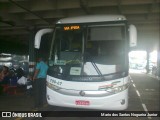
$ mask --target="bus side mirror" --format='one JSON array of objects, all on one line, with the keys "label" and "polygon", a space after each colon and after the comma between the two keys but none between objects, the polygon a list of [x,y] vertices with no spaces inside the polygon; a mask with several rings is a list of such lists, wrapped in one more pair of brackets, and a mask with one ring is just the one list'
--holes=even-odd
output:
[{"label": "bus side mirror", "polygon": [[129,28],[129,35],[130,47],[135,47],[137,44],[137,30],[135,26],[134,25],[130,25]]},{"label": "bus side mirror", "polygon": [[42,29],[37,32],[35,36],[34,47],[38,49],[40,48],[41,38],[44,34],[50,33],[54,30],[52,29],[48,29],[50,28],[46,29]]}]

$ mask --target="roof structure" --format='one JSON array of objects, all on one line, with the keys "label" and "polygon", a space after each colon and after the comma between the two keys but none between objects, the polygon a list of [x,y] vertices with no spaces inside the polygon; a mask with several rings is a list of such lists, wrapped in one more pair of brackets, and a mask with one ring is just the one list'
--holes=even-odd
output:
[{"label": "roof structure", "polygon": [[[36,31],[42,28],[53,28],[55,24],[58,20],[63,18],[79,16],[98,15],[124,15],[130,24],[135,24],[139,32],[138,36],[139,40],[139,48],[143,44],[148,43],[146,44],[151,45],[158,39],[159,35],[158,30],[159,32],[160,16],[160,0],[0,0],[0,41],[4,43],[9,42],[18,43],[28,45],[28,41],[31,31]],[[154,39],[151,37],[155,37]]]}]

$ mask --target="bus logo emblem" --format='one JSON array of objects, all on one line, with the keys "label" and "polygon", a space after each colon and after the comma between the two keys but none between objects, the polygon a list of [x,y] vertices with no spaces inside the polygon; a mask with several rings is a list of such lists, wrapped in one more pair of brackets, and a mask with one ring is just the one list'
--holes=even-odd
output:
[{"label": "bus logo emblem", "polygon": [[83,95],[84,97],[85,93],[84,91],[80,91],[79,93],[82,97]]}]

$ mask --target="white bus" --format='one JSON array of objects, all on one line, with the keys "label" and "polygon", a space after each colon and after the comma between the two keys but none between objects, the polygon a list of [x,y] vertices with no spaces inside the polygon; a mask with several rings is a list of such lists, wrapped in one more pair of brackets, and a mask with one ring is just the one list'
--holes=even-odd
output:
[{"label": "white bus", "polygon": [[39,31],[36,36],[35,41],[35,49],[40,47],[41,36],[46,33],[53,31],[53,36],[50,49],[49,62],[49,68],[47,76],[47,100],[49,105],[77,108],[93,109],[106,110],[125,110],[128,106],[128,89],[130,81],[128,75],[129,67],[128,54],[129,46],[136,46],[136,29],[134,25],[128,25],[125,17],[121,15],[92,15],[90,16],[85,16],[68,18],[60,19],[55,25],[55,29],[44,29]]}]

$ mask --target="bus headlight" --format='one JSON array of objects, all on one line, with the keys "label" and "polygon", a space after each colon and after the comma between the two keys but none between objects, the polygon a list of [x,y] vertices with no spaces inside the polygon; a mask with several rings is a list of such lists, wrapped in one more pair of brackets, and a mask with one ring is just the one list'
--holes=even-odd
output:
[{"label": "bus headlight", "polygon": [[62,88],[55,85],[48,82],[47,83],[47,87],[49,87],[51,89],[56,91],[57,90],[61,89]]},{"label": "bus headlight", "polygon": [[125,90],[129,87],[129,84],[128,83],[121,86],[115,87],[112,88],[114,92],[114,93],[118,93]]},{"label": "bus headlight", "polygon": [[119,86],[114,88],[113,89],[114,93],[117,93],[122,91],[126,89],[125,86]]},{"label": "bus headlight", "polygon": [[111,86],[113,87],[101,86],[100,85],[99,90],[104,90],[112,94],[115,94],[120,92],[123,91],[128,88],[129,84],[123,84],[125,85],[115,87]]}]

